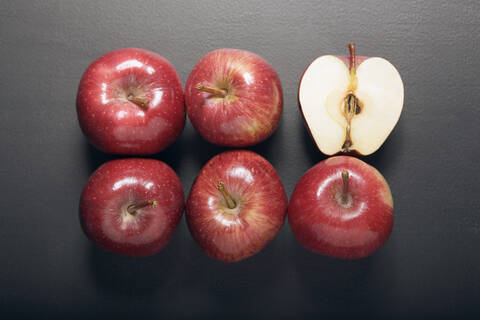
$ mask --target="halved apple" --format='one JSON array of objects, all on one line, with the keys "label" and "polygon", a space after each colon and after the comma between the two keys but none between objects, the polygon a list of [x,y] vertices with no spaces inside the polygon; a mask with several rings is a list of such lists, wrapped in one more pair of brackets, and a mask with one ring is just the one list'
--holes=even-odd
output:
[{"label": "halved apple", "polygon": [[349,44],[350,57],[340,57],[329,55],[320,56],[307,67],[300,81],[299,90],[299,104],[307,126],[316,144],[323,154],[332,155],[342,152],[356,152],[362,155],[368,155],[376,151],[388,137],[398,121],[403,107],[404,93],[403,82],[396,68],[387,60],[377,57],[356,57],[354,44]]}]

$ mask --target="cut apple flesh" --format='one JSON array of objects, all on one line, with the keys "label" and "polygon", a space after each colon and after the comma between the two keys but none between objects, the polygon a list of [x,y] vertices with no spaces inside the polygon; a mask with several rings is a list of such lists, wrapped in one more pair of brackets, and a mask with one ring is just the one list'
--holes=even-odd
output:
[{"label": "cut apple flesh", "polygon": [[[374,57],[365,59],[356,69],[354,86],[349,67],[345,62],[336,56],[326,55],[318,58],[312,62],[303,75],[299,89],[299,100],[301,109],[308,127],[314,140],[321,152],[327,155],[331,155],[344,151],[355,151],[363,155],[367,155],[376,151],[384,142],[398,121],[403,106],[404,92],[403,83],[398,72],[392,64],[383,58]],[[348,139],[348,119],[346,101],[349,95],[353,96],[359,104],[350,120],[350,139]],[[346,140],[350,140],[346,149]]]}]

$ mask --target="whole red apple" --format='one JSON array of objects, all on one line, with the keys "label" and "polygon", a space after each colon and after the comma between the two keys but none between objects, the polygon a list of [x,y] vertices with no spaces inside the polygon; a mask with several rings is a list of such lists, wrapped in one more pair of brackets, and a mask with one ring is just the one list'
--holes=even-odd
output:
[{"label": "whole red apple", "polygon": [[283,107],[283,98],[281,85],[277,74],[271,65],[261,57],[251,52],[235,49],[220,49],[209,53],[198,62],[192,71],[186,83],[185,92],[185,100],[188,115],[193,125],[203,138],[212,143],[223,146],[240,147],[253,145],[265,139],[271,135],[278,125]]},{"label": "whole red apple", "polygon": [[374,253],[386,242],[392,230],[393,224],[393,201],[389,187],[385,179],[375,168],[356,158],[345,156],[337,156],[325,160],[319,163],[306,172],[297,184],[291,197],[288,210],[288,220],[295,237],[304,247],[318,253],[337,258],[352,259],[365,257]]},{"label": "whole red apple", "polygon": [[275,237],[284,222],[287,206],[287,197],[283,186],[275,170],[269,162],[258,154],[248,151],[228,151],[214,157],[202,168],[193,185],[187,201],[186,220],[193,237],[198,244],[210,257],[226,262],[233,262],[241,260],[256,254]]},{"label": "whole red apple", "polygon": [[102,56],[93,62],[86,70],[80,82],[77,97],[77,112],[80,125],[87,139],[96,147],[104,152],[116,154],[131,154],[144,155],[156,153],[163,150],[180,136],[185,124],[185,115],[182,86],[178,74],[169,61],[157,54],[146,50],[134,48],[128,48],[113,51]]},{"label": "whole red apple", "polygon": [[184,195],[180,181],[174,171],[163,162],[151,159],[132,158],[110,161],[104,164],[95,171],[88,181],[82,192],[80,203],[80,219],[82,227],[87,237],[104,249],[112,252],[130,256],[148,256],[157,252],[167,245],[170,240],[183,212],[184,206]]}]

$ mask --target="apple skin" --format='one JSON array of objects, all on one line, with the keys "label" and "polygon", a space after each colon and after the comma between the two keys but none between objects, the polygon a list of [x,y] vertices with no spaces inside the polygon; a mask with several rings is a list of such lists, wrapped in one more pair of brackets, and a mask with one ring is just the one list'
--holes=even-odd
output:
[{"label": "apple skin", "polygon": [[[327,159],[319,163],[306,172],[298,182],[291,197],[288,209],[288,221],[293,232],[298,241],[306,248],[317,253],[337,258],[348,259],[356,259],[368,256],[377,251],[388,239],[393,227],[393,199],[388,185],[384,178],[375,168],[356,158],[347,156],[335,156]],[[348,184],[351,203],[346,206],[339,203],[338,195],[343,189],[342,171],[348,170],[349,176]]]},{"label": "apple skin", "polygon": [[[187,113],[193,125],[203,138],[212,143],[220,146],[237,147],[251,146],[268,138],[278,126],[283,108],[283,96],[281,84],[278,75],[270,64],[260,56],[247,51],[236,49],[218,49],[207,54],[198,62],[192,71],[186,83],[185,90],[185,98]],[[197,83],[217,89],[227,88],[231,98],[220,98],[196,88]]]},{"label": "apple skin", "polygon": [[[297,98],[298,106],[308,132],[313,142],[316,144],[316,143],[310,128],[305,117],[305,115],[302,108],[301,109],[300,96],[300,87],[304,76],[306,72],[312,63],[317,59],[321,57],[322,56],[319,56],[311,61],[310,63],[305,69],[300,79],[297,91]],[[361,63],[371,57],[363,56],[355,56],[355,63],[356,67],[360,66]],[[348,68],[350,65],[350,57],[348,56],[335,56],[338,58],[343,61],[346,65]],[[358,151],[354,150],[350,152],[344,152],[340,151],[336,154],[354,155],[358,154],[359,155]]]},{"label": "apple skin", "polygon": [[[82,192],[79,208],[81,226],[87,237],[103,249],[115,253],[130,256],[142,257],[151,255],[159,251],[168,244],[182,215],[184,207],[184,196],[182,186],[175,172],[163,162],[151,159],[131,158],[109,161],[99,167],[91,176]],[[130,214],[126,209],[131,204],[136,204],[154,199],[157,203],[157,207],[147,206],[137,210],[135,215]]]},{"label": "apple skin", "polygon": [[[104,152],[114,154],[137,155],[146,155],[160,152],[172,143],[180,136],[185,124],[185,112],[182,87],[178,74],[170,62],[158,54],[146,50],[135,48],[127,48],[110,52],[100,57],[91,64],[84,73],[80,82],[77,95],[77,113],[80,126],[84,134],[92,145]],[[147,107],[142,107],[126,99],[129,95],[148,100]]]},{"label": "apple skin", "polygon": [[[209,256],[224,262],[235,262],[249,257],[261,251],[276,235],[284,223],[288,200],[280,178],[271,164],[261,156],[251,151],[237,150],[222,153],[214,157],[202,168],[193,185],[187,200],[186,215],[186,221],[193,237],[202,250]],[[237,205],[234,209],[229,209],[223,196],[217,188],[219,182],[223,182],[226,190],[231,196]]]}]

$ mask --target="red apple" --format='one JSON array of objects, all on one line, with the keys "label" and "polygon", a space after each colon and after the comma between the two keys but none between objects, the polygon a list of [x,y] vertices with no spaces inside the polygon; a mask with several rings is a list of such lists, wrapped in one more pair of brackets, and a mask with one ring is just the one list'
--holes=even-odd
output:
[{"label": "red apple", "polygon": [[84,188],[80,199],[80,219],[82,227],[87,237],[104,249],[112,252],[130,256],[149,256],[164,248],[170,240],[183,212],[184,206],[184,195],[180,181],[174,171],[163,162],[151,159],[132,158],[110,161],[104,164],[95,171]]},{"label": "red apple", "polygon": [[241,260],[256,254],[268,243],[273,239],[283,225],[286,214],[287,204],[287,197],[283,186],[275,170],[269,162],[258,154],[248,151],[228,151],[214,157],[202,168],[193,185],[187,201],[186,219],[193,237],[198,244],[210,257],[226,262],[233,262]]},{"label": "red apple", "polygon": [[144,155],[156,153],[163,150],[180,136],[185,124],[185,115],[182,86],[178,74],[172,65],[163,57],[155,53],[142,49],[128,48],[113,51],[102,56],[93,62],[86,70],[79,84],[77,99],[77,112],[80,125],[87,139],[96,147],[104,152],[116,154],[131,154]]},{"label": "red apple", "polygon": [[186,83],[185,92],[185,100],[188,115],[193,125],[203,138],[212,143],[223,146],[240,147],[253,145],[265,139],[271,135],[278,125],[283,107],[283,98],[281,85],[277,74],[273,68],[266,60],[255,54],[247,51],[235,49],[220,49],[209,53],[198,62],[192,71]]},{"label": "red apple", "polygon": [[291,197],[288,210],[288,221],[295,236],[304,247],[318,253],[337,258],[354,259],[369,256],[379,249],[387,240],[392,230],[393,224],[393,201],[389,187],[385,179],[375,168],[356,158],[345,156],[337,156],[325,160],[319,163],[306,172],[297,184]]}]

